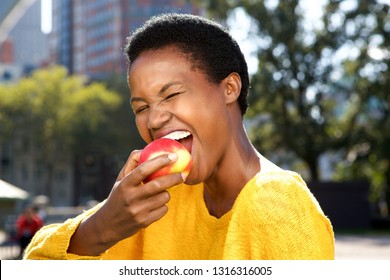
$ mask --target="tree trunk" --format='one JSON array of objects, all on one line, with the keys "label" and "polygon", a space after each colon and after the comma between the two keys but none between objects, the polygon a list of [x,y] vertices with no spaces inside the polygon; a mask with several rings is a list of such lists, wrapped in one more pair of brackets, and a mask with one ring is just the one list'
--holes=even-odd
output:
[{"label": "tree trunk", "polygon": [[81,183],[81,176],[80,157],[77,155],[75,155],[74,158],[74,165],[73,163],[74,171],[73,190],[73,206],[78,206],[80,203]]},{"label": "tree trunk", "polygon": [[53,202],[53,187],[52,189],[54,174],[54,164],[50,163],[48,163],[47,166],[47,176],[44,189],[44,194],[48,196],[51,202],[52,200]]},{"label": "tree trunk", "polygon": [[310,174],[310,180],[313,182],[318,182],[319,180],[318,163],[318,162],[317,158],[309,158],[311,159],[306,159],[306,162],[308,166]]}]

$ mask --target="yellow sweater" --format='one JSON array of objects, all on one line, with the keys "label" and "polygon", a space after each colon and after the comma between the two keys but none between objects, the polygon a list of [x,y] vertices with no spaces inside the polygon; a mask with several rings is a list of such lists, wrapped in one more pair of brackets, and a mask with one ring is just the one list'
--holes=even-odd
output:
[{"label": "yellow sweater", "polygon": [[203,199],[203,185],[192,186],[180,185],[170,189],[171,196],[168,213],[163,218],[131,237],[121,241],[102,254],[98,257],[79,256],[67,253],[67,248],[71,237],[80,222],[88,215],[92,214],[99,206],[61,224],[48,225],[40,230],[35,236],[25,253],[25,259],[164,259],[267,259],[271,260],[294,259],[334,259],[334,237],[331,223],[324,215],[318,204],[299,175],[290,171],[279,171],[258,174],[248,182],[239,195],[232,209],[219,219],[209,215]]}]

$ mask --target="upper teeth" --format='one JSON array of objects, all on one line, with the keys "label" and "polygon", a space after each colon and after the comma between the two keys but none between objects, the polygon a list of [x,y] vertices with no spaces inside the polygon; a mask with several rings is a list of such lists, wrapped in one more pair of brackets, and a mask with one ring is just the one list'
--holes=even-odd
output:
[{"label": "upper teeth", "polygon": [[192,134],[188,133],[190,132],[184,131],[176,131],[174,132],[173,132],[169,134],[164,136],[163,138],[167,138],[175,140],[179,140],[187,137]]}]

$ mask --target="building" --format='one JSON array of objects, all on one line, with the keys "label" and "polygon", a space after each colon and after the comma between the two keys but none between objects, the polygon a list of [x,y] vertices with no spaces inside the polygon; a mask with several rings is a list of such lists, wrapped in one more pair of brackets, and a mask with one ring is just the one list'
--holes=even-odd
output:
[{"label": "building", "polygon": [[19,21],[14,26],[10,32],[8,37],[12,39],[14,51],[14,59],[13,64],[22,67],[27,73],[33,69],[39,67],[47,60],[48,54],[48,35],[43,33],[41,27],[41,1],[34,0],[30,6],[22,6],[25,10],[20,12],[22,15]]},{"label": "building", "polygon": [[20,11],[20,8],[16,9],[14,8],[19,5],[20,0],[2,0],[0,3],[0,46],[1,48],[3,42],[7,39],[8,34],[13,25],[19,20],[14,16],[20,14],[19,12],[14,12],[18,10]]},{"label": "building", "polygon": [[114,73],[120,74],[124,73],[126,65],[124,56],[122,52],[125,42],[125,38],[129,35],[130,31],[139,26],[148,18],[159,13],[166,12],[183,12],[199,14],[199,10],[191,4],[189,0],[163,0],[157,1],[143,0],[96,0],[82,1],[62,0],[60,1],[53,1],[53,31],[51,35],[51,55],[52,61],[66,66],[70,73],[83,74],[93,78],[100,79]]},{"label": "building", "polygon": [[12,82],[27,74],[47,61],[48,55],[48,36],[41,31],[41,1],[37,0],[7,0],[1,1],[0,6],[1,13],[0,14],[0,82]]}]

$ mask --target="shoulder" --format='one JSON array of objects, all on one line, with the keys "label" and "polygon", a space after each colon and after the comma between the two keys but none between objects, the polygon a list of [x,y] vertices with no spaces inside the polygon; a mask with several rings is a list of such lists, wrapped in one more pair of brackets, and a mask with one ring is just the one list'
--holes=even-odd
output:
[{"label": "shoulder", "polygon": [[277,171],[259,173],[247,184],[239,195],[237,203],[249,208],[248,210],[253,211],[265,217],[269,215],[273,217],[279,216],[285,218],[293,216],[297,214],[301,214],[306,211],[313,212],[311,211],[322,213],[322,211],[316,200],[308,188],[305,182],[300,175],[295,172],[283,170]]},{"label": "shoulder", "polygon": [[261,172],[255,175],[247,184],[243,190],[243,192],[247,192],[256,193],[260,195],[285,195],[297,192],[308,192],[308,189],[305,182],[299,174],[295,172],[291,171],[283,170],[278,170],[280,171]]},{"label": "shoulder", "polygon": [[306,185],[304,181],[301,176],[297,173],[293,171],[285,170],[281,169],[275,171],[261,172],[257,173],[253,179],[255,179],[257,184],[263,184],[284,185],[285,183],[289,184],[298,185]]}]

